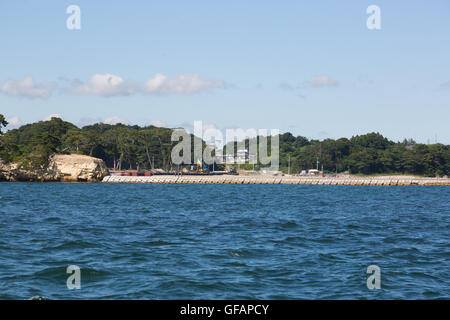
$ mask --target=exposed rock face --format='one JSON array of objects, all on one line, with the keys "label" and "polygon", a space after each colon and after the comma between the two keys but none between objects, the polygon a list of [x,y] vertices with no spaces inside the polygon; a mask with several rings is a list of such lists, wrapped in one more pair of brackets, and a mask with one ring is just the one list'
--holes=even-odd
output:
[{"label": "exposed rock face", "polygon": [[61,175],[61,181],[77,181],[94,182],[101,181],[106,176],[110,174],[103,160],[88,156],[73,154],[70,155],[55,155],[52,160],[57,170]]},{"label": "exposed rock face", "polygon": [[59,181],[61,176],[55,169],[51,162],[48,167],[44,169],[37,169],[29,170],[21,168],[17,163],[10,163],[6,164],[0,161],[0,181],[4,180],[9,181]]},{"label": "exposed rock face", "polygon": [[53,181],[76,182],[95,182],[100,181],[106,176],[110,174],[103,160],[96,158],[82,155],[72,154],[70,155],[56,155],[51,158],[47,167],[43,169],[37,169],[29,170],[20,168],[17,163],[12,163],[6,164],[0,161],[0,180],[13,181],[44,181],[49,182]]}]

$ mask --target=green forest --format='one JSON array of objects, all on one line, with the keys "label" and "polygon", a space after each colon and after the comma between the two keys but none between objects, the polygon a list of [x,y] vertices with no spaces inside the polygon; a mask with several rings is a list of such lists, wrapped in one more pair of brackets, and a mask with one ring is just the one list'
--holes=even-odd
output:
[{"label": "green forest", "polygon": [[[120,124],[112,125],[100,123],[79,128],[73,124],[58,118],[25,125],[19,128],[6,131],[7,123],[4,116],[0,114],[0,159],[5,162],[17,162],[27,169],[45,166],[52,154],[64,154],[75,153],[93,156],[104,160],[109,168],[120,170],[143,170],[158,168],[169,170],[173,169],[171,161],[171,150],[178,142],[171,142],[172,129],[149,126],[143,127]],[[326,172],[347,172],[353,174],[410,174],[426,176],[441,176],[450,174],[450,146],[441,144],[419,144],[409,138],[401,142],[393,142],[378,133],[371,133],[341,139],[310,140],[302,136],[293,136],[290,132],[279,135],[280,147],[280,169],[284,172],[296,173],[319,166]],[[256,170],[261,167],[257,163]]]}]

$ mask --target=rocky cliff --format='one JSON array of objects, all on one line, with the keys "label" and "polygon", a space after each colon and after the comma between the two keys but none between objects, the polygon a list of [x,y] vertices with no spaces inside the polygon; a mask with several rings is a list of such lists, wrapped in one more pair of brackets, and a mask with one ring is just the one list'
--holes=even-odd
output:
[{"label": "rocky cliff", "polygon": [[35,169],[29,170],[21,168],[17,163],[12,163],[6,164],[0,161],[0,180],[13,181],[44,181],[48,182],[53,181],[76,182],[95,182],[100,181],[110,173],[102,160],[97,158],[75,154],[70,155],[56,155],[51,158],[47,167],[42,169]]},{"label": "rocky cliff", "polygon": [[61,181],[81,181],[92,182],[101,181],[105,176],[109,175],[109,171],[103,161],[103,160],[89,156],[79,155],[71,154],[73,155],[57,155],[53,157],[53,162],[56,167],[57,171],[61,173]]}]

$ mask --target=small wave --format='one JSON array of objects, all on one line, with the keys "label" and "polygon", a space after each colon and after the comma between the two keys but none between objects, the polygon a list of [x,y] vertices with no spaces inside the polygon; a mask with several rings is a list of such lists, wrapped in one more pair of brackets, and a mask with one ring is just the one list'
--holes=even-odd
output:
[{"label": "small wave", "polygon": [[225,266],[234,267],[247,267],[248,265],[244,263],[241,263],[236,261],[232,261],[224,264]]},{"label": "small wave", "polygon": [[448,299],[448,297],[440,297],[441,293],[436,291],[432,291],[427,289],[427,290],[424,291],[423,294],[427,299]]},{"label": "small wave", "polygon": [[46,219],[45,217],[44,222],[60,222],[61,220],[61,218],[57,217],[49,217],[47,218]]},{"label": "small wave", "polygon": [[29,300],[49,300],[49,299],[43,296],[41,296],[35,295],[37,296],[33,296],[28,299]]},{"label": "small wave", "polygon": [[243,253],[236,251],[230,250],[232,251],[227,252],[232,256],[237,257],[243,257],[244,255]]},{"label": "small wave", "polygon": [[85,241],[83,240],[69,240],[55,246],[46,248],[46,250],[64,250],[71,249],[69,250],[76,249],[98,248],[98,245],[94,243]]},{"label": "small wave", "polygon": [[320,253],[318,257],[327,261],[337,262],[338,261],[343,261],[345,260],[336,255],[331,253]]},{"label": "small wave", "polygon": [[176,245],[179,243],[165,241],[163,240],[156,240],[152,241],[149,241],[144,243],[144,246],[165,246],[172,245]]},{"label": "small wave", "polygon": [[298,227],[299,225],[294,221],[286,221],[288,222],[284,222],[280,224],[280,227],[283,229],[293,229]]}]

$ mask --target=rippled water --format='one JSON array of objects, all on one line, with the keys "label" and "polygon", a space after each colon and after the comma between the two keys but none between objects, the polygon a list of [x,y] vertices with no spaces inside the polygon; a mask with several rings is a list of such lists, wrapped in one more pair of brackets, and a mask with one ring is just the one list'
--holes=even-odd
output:
[{"label": "rippled water", "polygon": [[[53,299],[288,299],[331,299],[358,298],[381,299],[450,298],[450,187],[374,187],[352,186],[264,185],[217,185],[0,183],[0,299],[25,299],[38,295]],[[381,268],[381,290],[368,290],[366,268],[373,263]],[[68,290],[66,267],[73,264],[81,267],[81,290]]]}]

